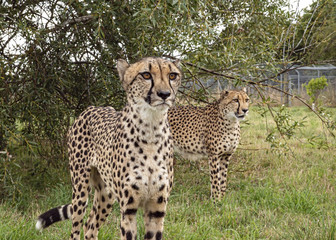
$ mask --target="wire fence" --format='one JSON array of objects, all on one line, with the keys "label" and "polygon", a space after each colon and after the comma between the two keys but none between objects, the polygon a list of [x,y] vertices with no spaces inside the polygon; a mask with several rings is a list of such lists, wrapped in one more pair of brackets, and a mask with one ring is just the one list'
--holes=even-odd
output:
[{"label": "wire fence", "polygon": [[[336,107],[336,66],[329,64],[323,65],[315,65],[302,67],[297,65],[292,66],[289,70],[279,76],[277,80],[269,80],[265,82],[267,85],[275,87],[283,91],[278,91],[270,87],[266,87],[265,94],[268,95],[275,104],[284,104],[288,106],[296,106],[302,104],[296,99],[283,92],[287,92],[293,95],[296,95],[308,101],[310,97],[307,95],[305,86],[311,79],[318,78],[322,76],[326,77],[328,85],[321,93],[319,98],[322,104],[329,107]],[[212,93],[217,93],[225,89],[233,89],[232,81],[228,80],[210,78],[206,80],[202,80],[203,85]],[[256,91],[253,87],[249,86],[247,87],[249,94],[258,99]]]},{"label": "wire fence", "polygon": [[[320,96],[320,100],[324,105],[335,106],[336,104],[336,67],[330,64],[324,65],[315,65],[302,67],[298,66],[293,66],[290,71],[289,71],[279,76],[281,90],[287,91],[292,94],[294,94],[309,100],[309,97],[306,92],[305,85],[312,79],[318,78],[324,76],[326,77],[328,85],[322,92]],[[280,104],[286,104],[290,106],[299,104],[294,100],[290,97],[282,93],[280,95]]]}]

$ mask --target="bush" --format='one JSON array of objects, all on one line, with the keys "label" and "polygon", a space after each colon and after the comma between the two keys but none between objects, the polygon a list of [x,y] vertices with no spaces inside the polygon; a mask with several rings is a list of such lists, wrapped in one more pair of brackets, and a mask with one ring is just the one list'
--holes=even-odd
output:
[{"label": "bush", "polygon": [[309,84],[304,84],[304,86],[306,89],[307,93],[310,97],[310,101],[314,104],[316,105],[318,98],[324,88],[328,86],[327,80],[325,76],[321,76],[321,77],[313,79],[312,79],[307,83]]},{"label": "bush", "polygon": [[69,184],[68,179],[69,181],[68,165],[66,159],[54,159],[54,163],[50,165],[50,160],[43,158],[43,157],[33,153],[41,151],[40,146],[31,146],[34,151],[26,151],[27,147],[21,142],[17,142],[16,145],[12,144],[6,151],[2,151],[0,155],[0,197],[1,201],[7,201],[18,208],[20,210],[25,210],[27,207],[27,202],[32,201],[31,197],[33,196],[37,198],[49,188],[57,183]]}]

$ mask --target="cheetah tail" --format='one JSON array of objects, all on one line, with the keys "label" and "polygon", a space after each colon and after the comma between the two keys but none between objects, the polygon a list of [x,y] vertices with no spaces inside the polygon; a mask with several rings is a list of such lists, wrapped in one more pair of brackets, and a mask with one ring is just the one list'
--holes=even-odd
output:
[{"label": "cheetah tail", "polygon": [[64,205],[51,209],[48,211],[44,213],[39,216],[36,224],[36,228],[37,230],[41,230],[47,227],[56,222],[68,219],[72,218],[71,217],[71,204],[66,204],[68,205]]}]

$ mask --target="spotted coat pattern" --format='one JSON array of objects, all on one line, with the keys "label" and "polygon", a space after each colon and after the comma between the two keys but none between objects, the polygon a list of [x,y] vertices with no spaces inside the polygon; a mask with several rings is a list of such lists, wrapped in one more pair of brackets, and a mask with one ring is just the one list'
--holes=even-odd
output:
[{"label": "spotted coat pattern", "polygon": [[114,200],[119,202],[121,214],[121,221],[120,225],[121,239],[132,240],[136,239],[137,232],[136,215],[139,207],[143,207],[146,232],[145,239],[162,239],[163,224],[168,199],[173,183],[173,155],[172,138],[167,117],[167,112],[174,102],[177,89],[181,81],[182,75],[177,62],[172,62],[159,58],[145,58],[138,62],[130,65],[125,60],[119,60],[117,65],[118,71],[127,95],[128,104],[121,112],[117,112],[111,107],[90,107],[81,114],[69,130],[68,141],[68,147],[72,188],[72,203],[50,210],[39,217],[36,228],[44,228],[57,221],[70,218],[72,219],[71,239],[80,239],[80,233],[91,187],[95,189],[92,209],[84,226],[85,239],[97,239],[99,229],[111,211]]},{"label": "spotted coat pattern", "polygon": [[204,107],[182,106],[171,107],[168,113],[169,121],[173,135],[175,151],[181,154],[184,158],[191,159],[201,159],[207,157],[209,162],[211,181],[211,196],[215,199],[220,199],[225,193],[227,185],[227,175],[229,160],[237,148],[240,138],[240,126],[239,121],[243,119],[248,112],[249,99],[245,91],[223,91],[217,101]]}]

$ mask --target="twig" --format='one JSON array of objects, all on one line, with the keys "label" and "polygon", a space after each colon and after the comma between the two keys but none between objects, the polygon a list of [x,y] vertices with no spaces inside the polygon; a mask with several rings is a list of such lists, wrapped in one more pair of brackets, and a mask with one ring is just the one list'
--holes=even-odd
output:
[{"label": "twig", "polygon": [[188,97],[188,98],[192,98],[193,100],[200,101],[204,103],[209,104],[209,102],[202,99],[199,99],[192,96],[180,90],[178,90],[178,92]]},{"label": "twig", "polygon": [[93,19],[93,15],[88,15],[79,17],[69,20],[68,20],[59,25],[54,26],[56,27],[50,28],[44,28],[39,31],[53,32],[63,28],[67,26],[74,25],[72,24],[87,22]]},{"label": "twig", "polygon": [[262,151],[260,150],[265,151],[270,150],[266,148],[259,148],[255,149],[249,148],[242,148],[238,147],[237,149],[239,150],[254,151]]},{"label": "twig", "polygon": [[[292,154],[292,155],[296,160],[296,157],[292,149],[288,143],[288,142],[282,133],[279,125],[277,121],[275,121],[275,117],[273,111],[273,110],[269,104],[268,103],[266,104],[269,111],[276,125],[278,131],[281,137],[285,142],[289,149]],[[262,93],[260,91],[258,87],[259,86],[254,86],[260,96],[264,99],[264,97]]]},{"label": "twig", "polygon": [[[193,78],[194,78],[198,81],[205,92],[207,91],[205,87],[199,78],[198,78],[191,72],[189,68],[186,67],[187,70],[192,77]],[[182,64],[185,66],[185,65],[183,62]]]},{"label": "twig", "polygon": [[[203,67],[201,67],[187,61],[182,60],[182,62],[186,64],[187,65],[197,68],[205,72],[213,74],[213,75],[222,76],[230,79],[237,80],[237,78],[229,75],[226,75],[221,73],[215,72],[217,71],[207,69]],[[169,55],[162,55],[165,57],[177,60],[178,59],[174,57]]]},{"label": "twig", "polygon": [[[297,44],[295,48],[292,49],[296,49],[301,43],[302,42],[305,35],[307,31],[311,21],[312,21],[313,18],[318,7],[319,7],[319,3],[318,0],[315,8],[307,24],[303,34],[300,40]],[[293,45],[294,43],[294,38],[293,40]]]}]

